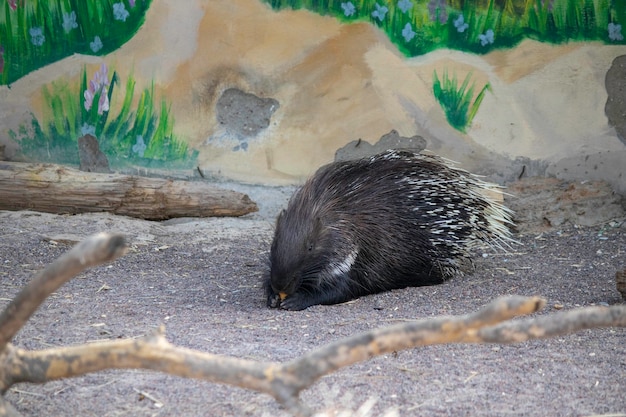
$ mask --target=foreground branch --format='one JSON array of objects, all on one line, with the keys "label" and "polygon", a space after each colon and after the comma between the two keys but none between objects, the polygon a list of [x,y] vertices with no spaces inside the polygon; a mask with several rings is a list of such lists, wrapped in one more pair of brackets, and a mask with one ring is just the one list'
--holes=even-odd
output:
[{"label": "foreground branch", "polygon": [[[163,326],[152,334],[139,339],[116,340],[70,347],[55,348],[38,351],[28,351],[15,347],[8,342],[47,296],[70,278],[87,267],[111,260],[123,253],[125,246],[122,236],[100,234],[78,245],[36,276],[0,316],[0,340],[5,342],[0,347],[0,393],[4,393],[14,384],[22,382],[41,383],[57,379],[72,377],[108,369],[149,369],[183,377],[199,379],[251,389],[271,395],[296,415],[307,415],[311,413],[299,400],[299,393],[321,377],[343,367],[387,353],[420,346],[451,343],[512,343],[563,335],[590,328],[617,326],[626,327],[626,306],[590,307],[527,319],[510,321],[513,317],[534,313],[546,305],[542,298],[514,296],[497,299],[476,312],[465,315],[418,320],[369,331],[323,346],[287,363],[261,362],[217,355],[174,346],[165,339]],[[0,416],[14,416],[18,413],[0,396]]]},{"label": "foreground branch", "polygon": [[3,377],[4,391],[13,384],[21,382],[43,383],[52,380],[76,376],[107,369],[149,369],[183,377],[199,379],[251,389],[271,395],[295,414],[306,415],[310,412],[299,400],[298,393],[312,385],[317,379],[338,369],[382,354],[418,346],[451,343],[510,343],[563,335],[590,328],[616,326],[626,326],[626,306],[592,307],[562,312],[547,316],[492,325],[513,315],[531,313],[544,304],[539,298],[509,297],[494,301],[478,312],[462,316],[436,318],[404,323],[370,331],[324,346],[288,363],[260,362],[211,354],[171,345],[165,338],[163,326],[153,334],[137,340],[117,340],[72,347],[57,348],[31,352],[8,346],[4,360],[0,354],[0,365],[7,371]]}]

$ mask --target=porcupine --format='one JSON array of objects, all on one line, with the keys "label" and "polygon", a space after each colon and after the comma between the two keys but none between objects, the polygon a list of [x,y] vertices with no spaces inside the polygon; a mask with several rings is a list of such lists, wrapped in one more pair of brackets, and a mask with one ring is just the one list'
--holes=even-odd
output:
[{"label": "porcupine", "polygon": [[341,303],[361,296],[398,288],[439,284],[458,273],[470,257],[470,250],[482,244],[499,248],[515,240],[511,237],[512,211],[486,196],[484,191],[498,186],[485,182],[439,157],[402,150],[389,150],[373,156],[356,160],[331,163],[320,168],[291,198],[286,209],[278,216],[269,258],[269,271],[263,282],[268,306],[292,310],[302,310],[312,305]]}]

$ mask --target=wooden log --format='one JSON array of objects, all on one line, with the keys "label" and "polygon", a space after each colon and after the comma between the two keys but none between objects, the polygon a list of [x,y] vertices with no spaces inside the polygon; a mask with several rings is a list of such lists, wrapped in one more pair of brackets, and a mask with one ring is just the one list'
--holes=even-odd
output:
[{"label": "wooden log", "polygon": [[179,217],[241,216],[258,210],[256,205],[246,194],[224,189],[202,182],[161,179],[118,174],[92,173],[52,164],[35,164],[0,161],[0,210],[30,210],[61,214],[75,214],[87,212],[105,212],[150,220],[162,220]]}]

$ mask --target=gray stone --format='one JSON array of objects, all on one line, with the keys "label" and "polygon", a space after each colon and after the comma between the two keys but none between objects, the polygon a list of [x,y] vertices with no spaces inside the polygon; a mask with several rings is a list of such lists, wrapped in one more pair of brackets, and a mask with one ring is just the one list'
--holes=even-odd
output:
[{"label": "gray stone", "polygon": [[269,126],[271,117],[280,106],[278,101],[272,98],[260,98],[253,94],[247,93],[235,88],[229,88],[223,92],[216,104],[217,120],[228,132],[236,134],[239,139],[256,136],[261,131]]},{"label": "gray stone", "polygon": [[404,137],[399,135],[396,130],[391,130],[390,132],[382,136],[376,144],[372,145],[368,142],[360,139],[351,142],[336,151],[335,156],[335,161],[341,161],[357,159],[377,154],[389,149],[407,149],[416,152],[420,152],[426,148],[426,140],[420,136]]},{"label": "gray stone", "polygon": [[88,134],[78,139],[78,145],[80,165],[79,168],[81,171],[102,173],[110,173],[109,163],[106,156],[99,148],[99,144],[97,140],[94,136]]},{"label": "gray stone", "polygon": [[612,65],[606,74],[605,80],[605,84],[608,95],[607,101],[605,105],[605,112],[608,118],[609,122],[615,129],[621,141],[626,145],[626,55],[622,55],[614,59]]}]

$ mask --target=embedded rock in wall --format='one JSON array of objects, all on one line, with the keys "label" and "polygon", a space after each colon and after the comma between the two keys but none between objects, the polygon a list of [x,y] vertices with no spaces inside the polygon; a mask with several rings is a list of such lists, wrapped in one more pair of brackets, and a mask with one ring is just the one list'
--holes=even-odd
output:
[{"label": "embedded rock in wall", "polygon": [[606,90],[608,94],[608,98],[605,107],[605,112],[608,118],[609,122],[615,129],[621,141],[626,145],[626,54],[615,58],[611,67],[607,72],[605,80]]},{"label": "embedded rock in wall", "polygon": [[410,137],[402,137],[396,130],[392,130],[384,135],[373,145],[366,141],[359,139],[351,142],[336,151],[335,156],[335,161],[342,161],[362,158],[382,152],[389,149],[409,149],[415,152],[419,152],[425,149],[427,143],[425,139],[418,135]]},{"label": "embedded rock in wall", "polygon": [[101,173],[111,173],[108,160],[105,154],[100,150],[98,141],[94,136],[87,134],[78,139],[79,160],[80,160],[79,170],[88,172]]},{"label": "embedded rock in wall", "polygon": [[260,98],[253,94],[247,93],[235,88],[229,88],[223,92],[216,104],[216,116],[218,121],[225,129],[241,138],[244,138],[256,136],[259,132],[269,126],[272,114],[279,108],[279,102],[272,98]]}]

